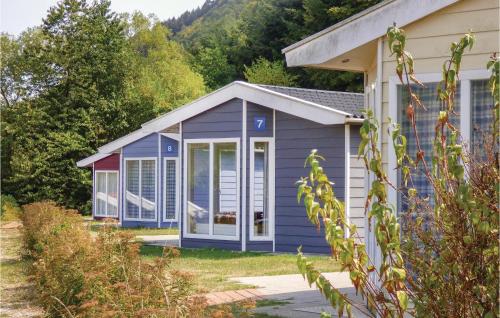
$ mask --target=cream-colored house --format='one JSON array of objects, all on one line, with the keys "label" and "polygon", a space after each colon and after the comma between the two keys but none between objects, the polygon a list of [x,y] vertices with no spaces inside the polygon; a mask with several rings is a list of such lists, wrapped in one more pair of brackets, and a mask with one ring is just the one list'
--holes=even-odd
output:
[{"label": "cream-colored house", "polygon": [[[485,128],[488,116],[486,104],[491,103],[488,95],[486,79],[490,76],[486,69],[486,64],[492,54],[499,52],[500,33],[499,28],[500,0],[387,0],[284,49],[288,67],[300,66],[359,72],[364,73],[365,106],[373,108],[379,121],[384,123],[381,144],[383,151],[385,168],[393,182],[398,179],[395,169],[395,158],[387,131],[388,116],[398,121],[407,129],[402,105],[398,79],[395,72],[395,60],[390,55],[385,34],[389,26],[395,24],[407,32],[407,50],[414,55],[417,78],[426,83],[426,87],[418,91],[423,101],[431,108],[430,113],[437,111],[435,96],[436,82],[440,81],[442,64],[450,54],[450,43],[458,40],[466,33],[472,30],[477,40],[472,50],[466,52],[462,62],[458,100],[460,115],[457,119],[464,138],[474,141],[476,128]],[[431,137],[433,125],[425,120],[426,115],[421,115],[421,132],[427,130]],[[372,235],[367,235],[369,253],[375,258]],[[397,204],[397,195],[394,191],[390,193],[390,200]],[[354,206],[347,213],[359,213]],[[431,140],[423,141],[429,145]],[[410,141],[409,145],[410,151],[412,146]]]}]

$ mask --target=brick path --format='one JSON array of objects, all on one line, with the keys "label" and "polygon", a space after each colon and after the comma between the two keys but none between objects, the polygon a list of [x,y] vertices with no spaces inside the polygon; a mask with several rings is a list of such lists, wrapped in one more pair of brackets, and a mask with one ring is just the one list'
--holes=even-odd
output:
[{"label": "brick path", "polygon": [[252,299],[262,299],[262,294],[259,290],[255,289],[242,289],[240,290],[225,291],[219,292],[215,292],[209,293],[204,295],[207,299],[209,305],[217,305]]}]

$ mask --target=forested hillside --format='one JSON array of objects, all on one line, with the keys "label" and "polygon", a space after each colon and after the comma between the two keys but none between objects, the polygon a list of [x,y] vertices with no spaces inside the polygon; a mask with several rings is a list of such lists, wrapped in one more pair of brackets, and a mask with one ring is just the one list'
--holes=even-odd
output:
[{"label": "forested hillside", "polygon": [[298,68],[286,68],[281,49],[374,4],[376,0],[207,0],[204,6],[164,22],[139,14],[119,15],[111,11],[109,0],[62,0],[48,11],[41,25],[30,28],[17,37],[1,34],[0,102],[1,112],[1,163],[2,193],[11,194],[22,204],[40,200],[52,200],[66,207],[89,211],[91,192],[91,171],[76,167],[76,161],[96,152],[97,148],[138,128],[144,122],[237,79],[245,79],[251,82],[337,90],[361,91],[362,75]]},{"label": "forested hillside", "polygon": [[[293,79],[293,85],[301,87],[338,90],[361,91],[362,87],[361,75],[355,75],[350,73],[298,68],[283,68],[284,57],[281,51],[285,47],[338,22],[381,1],[377,0],[207,0],[202,7],[186,13],[175,19],[171,19],[164,22],[173,32],[173,39],[183,45],[192,55],[192,63],[196,70],[202,74],[209,89],[215,89],[237,79],[245,79],[245,66],[250,67],[258,60],[265,59]],[[277,80],[270,74],[267,84],[284,84],[281,80]],[[261,80],[266,76],[257,76]],[[260,66],[257,62],[256,69]],[[290,84],[289,80],[284,82]]]}]

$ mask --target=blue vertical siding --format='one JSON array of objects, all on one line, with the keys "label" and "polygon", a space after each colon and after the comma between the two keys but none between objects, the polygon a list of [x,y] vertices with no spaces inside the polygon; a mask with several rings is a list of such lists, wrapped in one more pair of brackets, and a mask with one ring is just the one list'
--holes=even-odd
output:
[{"label": "blue vertical siding", "polygon": [[[160,205],[159,214],[161,218],[160,224],[162,228],[178,227],[178,222],[164,222],[163,218],[164,212],[164,204],[165,206],[164,197],[164,191],[167,191],[164,187],[164,158],[177,158],[179,155],[179,146],[178,141],[161,135],[160,144],[160,151],[161,155],[160,166],[160,175],[158,179],[161,183],[160,187],[161,191]],[[176,164],[181,165],[180,160]],[[180,191],[177,187],[175,191]],[[179,210],[178,217],[179,217],[180,212]]]},{"label": "blue vertical siding", "polygon": [[327,159],[321,163],[331,180],[335,183],[334,188],[336,195],[343,200],[344,194],[344,171],[345,165],[344,158],[345,154],[344,143],[344,125],[326,126],[281,112],[276,112],[276,125],[275,148],[276,157],[275,172],[275,227],[276,251],[289,252],[295,252],[300,245],[304,252],[317,253],[327,253],[331,251],[325,241],[323,231],[319,231],[308,220],[303,205],[297,203],[295,182],[302,176],[307,176],[309,170],[304,167],[304,161],[312,149],[318,149],[319,153]]},{"label": "blue vertical siding", "polygon": [[[246,233],[247,241],[247,250],[252,251],[267,251],[271,252],[273,248],[272,239],[268,241],[250,241],[250,228],[253,223],[253,217],[250,208],[250,154],[250,137],[273,137],[273,110],[250,102],[247,102],[247,147],[246,145],[247,152],[247,173],[246,171],[247,179],[246,185],[247,189],[246,193],[247,199],[247,229]],[[266,118],[266,126],[265,130],[256,130],[254,124],[254,117]]]},{"label": "blue vertical siding", "polygon": [[[240,138],[241,141],[242,131],[242,99],[233,99],[187,120],[182,123],[182,140],[187,139],[212,138]],[[236,241],[209,239],[187,238],[183,237],[183,231],[181,231],[181,247],[194,248],[214,247],[234,250],[241,250],[241,240]],[[241,232],[241,207],[240,205],[240,234]],[[185,208],[183,203],[180,210]],[[240,153],[240,160],[243,158]],[[185,174],[182,170],[182,176]],[[184,198],[180,201],[183,202]]]},{"label": "blue vertical siding", "polygon": [[[157,158],[157,166],[158,164],[160,169],[156,179],[160,186],[157,195],[157,199],[159,202],[159,208],[156,215],[161,219],[160,225],[162,228],[177,227],[177,222],[163,222],[163,157],[178,157],[178,142],[169,138],[161,136],[161,156],[158,160],[158,139],[159,137],[157,133],[153,133],[125,146],[122,150],[122,168],[125,169],[125,159],[131,158],[152,157]],[[143,227],[158,228],[158,221],[129,221],[122,219],[122,227]],[[125,200],[123,194],[122,199],[122,217],[124,217]],[[167,152],[168,145],[175,149],[173,152]],[[123,190],[125,193],[126,181],[123,178]],[[124,170],[122,174],[122,176],[125,176]]]}]

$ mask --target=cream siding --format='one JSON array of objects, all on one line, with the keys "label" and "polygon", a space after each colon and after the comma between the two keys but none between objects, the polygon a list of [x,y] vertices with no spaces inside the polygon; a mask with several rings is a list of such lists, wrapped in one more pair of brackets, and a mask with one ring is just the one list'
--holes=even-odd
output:
[{"label": "cream siding", "polygon": [[364,241],[365,233],[365,210],[364,208],[366,195],[365,190],[365,169],[363,160],[359,158],[353,150],[350,156],[350,208],[349,215],[350,222],[356,225],[358,234],[360,239]]},{"label": "cream siding", "polygon": [[[403,27],[407,35],[407,50],[412,53],[415,60],[415,68],[417,73],[440,73],[443,63],[450,54],[450,45],[453,41],[457,41],[466,33],[470,31],[474,33],[476,41],[472,50],[465,52],[462,63],[462,70],[469,70],[484,69],[491,54],[499,51],[500,23],[499,19],[500,7],[498,0],[465,0],[450,6],[411,24]],[[390,56],[387,43],[385,40],[382,67],[383,73],[382,94],[382,117],[384,121],[382,143],[385,167],[387,170],[388,144],[388,138],[387,134],[389,110],[389,78],[396,75],[394,57]]]}]

